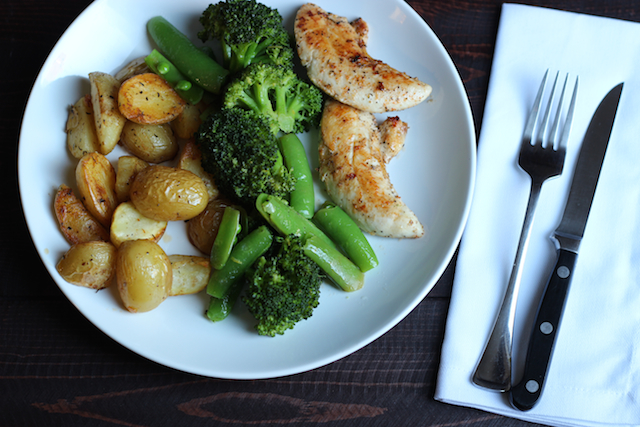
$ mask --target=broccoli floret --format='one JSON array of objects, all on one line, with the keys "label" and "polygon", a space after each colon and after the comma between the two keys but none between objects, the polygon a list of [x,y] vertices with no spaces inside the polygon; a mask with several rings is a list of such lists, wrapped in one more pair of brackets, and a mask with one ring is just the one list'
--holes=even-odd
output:
[{"label": "broccoli floret", "polygon": [[265,118],[251,111],[224,108],[209,115],[201,125],[196,135],[196,142],[202,153],[202,167],[212,175],[220,191],[228,197],[236,199],[243,206],[253,208],[258,195],[265,192],[285,199],[295,186],[295,179],[284,165],[276,137],[271,131]]},{"label": "broccoli floret", "polygon": [[198,37],[204,42],[211,38],[219,41],[222,49],[224,66],[233,74],[253,63],[259,62],[283,65],[289,67],[293,67],[294,52],[290,38],[283,26],[282,17],[278,11],[254,0],[226,0],[218,3],[209,5],[199,19],[204,28],[198,33]]},{"label": "broccoli floret", "polygon": [[309,318],[319,303],[320,287],[322,280],[321,268],[303,253],[300,235],[290,235],[283,238],[276,238],[280,244],[279,248],[269,254],[258,259],[246,277],[248,284],[243,300],[248,309],[257,321],[256,329],[260,335],[273,336],[284,333],[287,329],[292,329],[297,322]]},{"label": "broccoli floret", "polygon": [[323,98],[322,92],[315,86],[299,79],[293,70],[280,66],[265,64],[252,64],[226,86],[225,93],[224,106],[228,108],[238,107],[254,111],[266,116],[270,119],[272,129],[275,134],[280,130],[286,133],[301,133],[318,124],[322,110]]}]

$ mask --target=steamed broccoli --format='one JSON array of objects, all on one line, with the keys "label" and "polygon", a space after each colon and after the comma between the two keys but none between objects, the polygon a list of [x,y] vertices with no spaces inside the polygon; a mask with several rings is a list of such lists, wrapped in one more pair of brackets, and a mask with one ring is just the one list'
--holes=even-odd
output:
[{"label": "steamed broccoli", "polygon": [[273,337],[277,334],[283,334],[288,329],[292,329],[297,322],[309,318],[319,303],[320,287],[322,280],[322,274],[320,268],[302,252],[302,238],[298,235],[276,238],[280,245],[275,251],[258,259],[246,277],[248,284],[243,300],[248,309],[258,322],[256,328],[259,334]]},{"label": "steamed broccoli", "polygon": [[282,17],[278,11],[254,0],[226,0],[218,3],[209,5],[200,17],[200,21],[204,29],[197,34],[204,43],[210,38],[219,40],[222,49],[224,65],[232,74],[237,72],[249,65],[256,62],[276,64],[293,67],[294,52],[290,38],[283,26]]},{"label": "steamed broccoli", "polygon": [[279,129],[285,133],[301,133],[318,124],[322,108],[323,96],[318,88],[299,79],[293,70],[280,66],[264,64],[252,64],[226,86],[224,100],[224,106],[228,108],[238,107],[254,111],[270,118],[273,133],[277,133]]},{"label": "steamed broccoli", "polygon": [[258,194],[265,193],[286,198],[295,186],[295,180],[284,165],[276,137],[271,131],[265,118],[253,112],[240,109],[224,109],[210,114],[201,125],[196,135],[196,142],[202,153],[202,166],[207,172],[211,173],[220,191],[228,197],[236,199],[241,205],[253,207]]}]

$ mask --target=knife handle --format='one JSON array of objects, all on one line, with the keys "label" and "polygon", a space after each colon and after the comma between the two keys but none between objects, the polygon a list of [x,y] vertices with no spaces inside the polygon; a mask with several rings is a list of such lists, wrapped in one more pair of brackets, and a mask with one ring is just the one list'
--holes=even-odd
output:
[{"label": "knife handle", "polygon": [[524,411],[530,410],[537,403],[543,388],[548,367],[551,359],[555,341],[565,304],[567,294],[577,257],[577,253],[563,249],[559,249],[557,262],[551,274],[538,309],[532,333],[530,338],[526,357],[523,377],[519,383],[510,389],[510,399],[513,406],[518,409]]}]

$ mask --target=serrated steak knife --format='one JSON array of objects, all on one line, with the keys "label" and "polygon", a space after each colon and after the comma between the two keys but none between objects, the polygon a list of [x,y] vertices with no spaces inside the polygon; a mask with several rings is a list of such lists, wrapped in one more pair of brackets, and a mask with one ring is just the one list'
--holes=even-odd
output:
[{"label": "serrated steak knife", "polygon": [[556,241],[558,255],[557,262],[550,276],[538,309],[525,360],[524,374],[520,382],[510,389],[510,398],[513,406],[521,410],[529,410],[536,404],[542,391],[564,307],[568,288],[571,281],[580,243],[582,239],[614,121],[623,85],[622,82],[610,91],[601,102],[591,120],[583,141],[562,219],[552,238]]}]

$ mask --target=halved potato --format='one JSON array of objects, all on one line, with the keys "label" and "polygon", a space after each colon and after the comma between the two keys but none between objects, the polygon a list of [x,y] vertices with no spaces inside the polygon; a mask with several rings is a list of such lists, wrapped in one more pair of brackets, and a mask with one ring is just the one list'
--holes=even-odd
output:
[{"label": "halved potato", "polygon": [[72,284],[98,290],[108,287],[112,283],[116,273],[116,249],[110,242],[93,241],[75,244],[66,252],[56,266],[57,270],[63,278],[63,279]]},{"label": "halved potato", "polygon": [[178,152],[179,146],[170,124],[146,125],[139,124],[128,120],[123,129],[121,136],[121,141],[124,147],[135,156],[149,163],[161,163],[173,159]]},{"label": "halved potato", "polygon": [[188,221],[187,226],[187,235],[191,243],[199,250],[205,254],[209,255],[218,232],[225,208],[229,206],[235,206],[233,203],[222,198],[218,198],[210,200],[203,212]]},{"label": "halved potato", "polygon": [[121,69],[114,75],[115,78],[120,84],[129,78],[133,77],[134,75],[146,73],[150,72],[149,68],[145,61],[145,56],[141,56],[132,60]]},{"label": "halved potato", "polygon": [[167,227],[167,222],[154,220],[143,216],[135,207],[131,201],[120,203],[113,213],[110,231],[110,235],[111,241],[116,247],[120,247],[123,242],[128,240],[145,239],[158,242],[165,232]]},{"label": "halved potato", "polygon": [[70,152],[75,158],[79,159],[84,155],[88,153],[98,151],[100,146],[97,135],[95,125],[93,108],[91,100],[91,96],[87,94],[79,99],[70,109],[68,119],[66,124],[67,142],[67,146]]},{"label": "halved potato", "polygon": [[219,195],[219,191],[211,174],[205,171],[202,166],[201,161],[202,156],[200,150],[193,140],[194,139],[190,139],[185,144],[179,158],[177,167],[181,169],[190,171],[199,177],[205,184],[210,200],[216,199]]},{"label": "halved potato", "polygon": [[118,203],[122,203],[129,200],[129,194],[130,186],[137,173],[150,165],[148,163],[134,156],[120,156],[117,161],[116,182],[115,187]]},{"label": "halved potato", "polygon": [[109,232],[104,228],[102,224],[91,215],[82,202],[68,185],[62,184],[56,193],[54,201],[54,210],[62,233],[68,242],[73,245],[84,242],[95,241],[109,241]]},{"label": "halved potato", "polygon": [[177,137],[183,139],[193,138],[195,132],[197,132],[202,122],[200,117],[205,108],[204,104],[200,103],[196,105],[188,104],[187,102],[181,114],[176,117],[171,123],[171,125]]},{"label": "halved potato", "polygon": [[124,242],[118,249],[116,260],[116,277],[118,290],[124,305],[127,310],[134,313],[150,311],[155,308],[166,299],[171,288],[172,280],[172,267],[168,257],[164,251],[158,244],[148,240],[132,240]]},{"label": "halved potato", "polygon": [[140,124],[160,124],[167,123],[175,119],[183,110],[186,103],[170,85],[161,77],[153,73],[145,73],[136,75],[124,81],[120,87],[117,98],[120,111],[127,119]]},{"label": "halved potato", "polygon": [[91,98],[94,114],[95,127],[99,144],[99,152],[106,155],[112,151],[119,141],[121,132],[126,120],[119,110],[117,101],[120,84],[114,77],[109,74],[100,72],[93,72],[89,74],[89,78],[91,89]]},{"label": "halved potato", "polygon": [[188,171],[161,165],[152,165],[137,173],[131,185],[130,192],[130,198],[140,213],[149,218],[164,221],[181,221],[193,218],[205,209],[209,199],[206,187],[202,180],[196,175]]},{"label": "halved potato", "polygon": [[117,198],[115,190],[115,170],[107,158],[101,154],[96,152],[87,154],[81,158],[76,167],[76,182],[81,199],[88,211],[104,226],[108,228],[111,221],[111,217],[117,205]]},{"label": "halved potato", "polygon": [[171,288],[169,294],[171,296],[191,294],[197,293],[205,289],[208,283],[211,270],[210,263],[207,258],[197,256],[177,255],[170,255],[169,260],[171,261],[173,278]]}]

